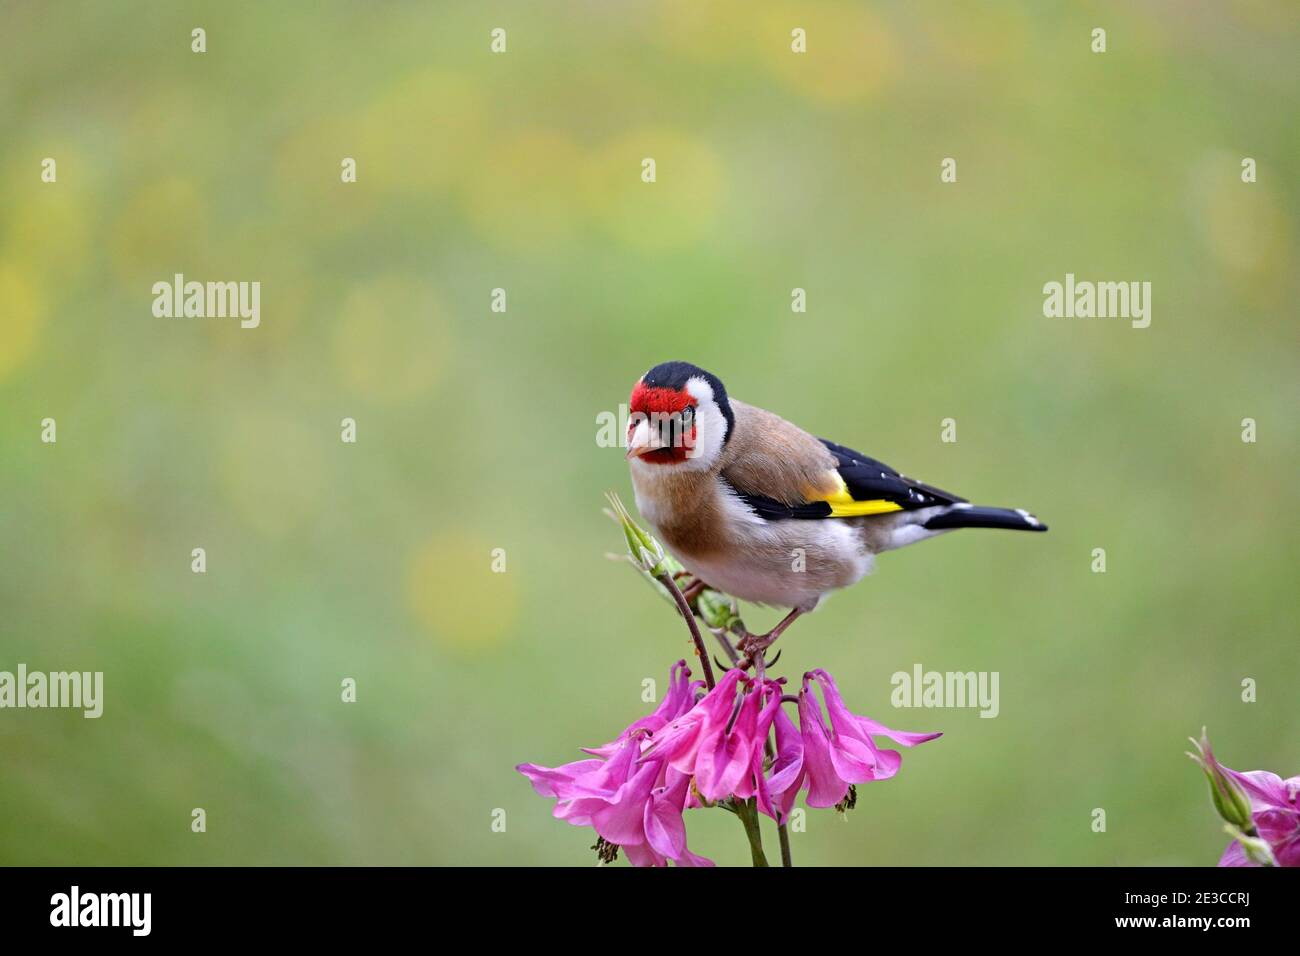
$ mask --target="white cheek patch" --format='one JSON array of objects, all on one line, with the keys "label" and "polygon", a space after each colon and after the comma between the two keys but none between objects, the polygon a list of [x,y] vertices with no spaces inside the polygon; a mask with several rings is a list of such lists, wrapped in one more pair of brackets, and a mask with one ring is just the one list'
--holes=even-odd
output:
[{"label": "white cheek patch", "polygon": [[686,390],[696,401],[695,420],[695,440],[687,450],[686,459],[679,467],[688,470],[707,470],[715,463],[721,451],[727,427],[727,422],[715,400],[713,390],[707,381],[699,377],[693,377],[687,381]]},{"label": "white cheek patch", "polygon": [[686,391],[699,402],[714,402],[715,397],[711,385],[704,379],[697,376],[688,380],[686,387]]}]

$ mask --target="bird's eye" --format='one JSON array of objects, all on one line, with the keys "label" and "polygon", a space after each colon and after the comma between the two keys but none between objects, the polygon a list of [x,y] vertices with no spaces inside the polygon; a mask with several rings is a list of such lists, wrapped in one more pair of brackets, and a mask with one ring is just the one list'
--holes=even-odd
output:
[{"label": "bird's eye", "polygon": [[681,413],[681,420],[684,427],[689,427],[693,421],[694,413],[694,406],[689,406],[684,407]]}]

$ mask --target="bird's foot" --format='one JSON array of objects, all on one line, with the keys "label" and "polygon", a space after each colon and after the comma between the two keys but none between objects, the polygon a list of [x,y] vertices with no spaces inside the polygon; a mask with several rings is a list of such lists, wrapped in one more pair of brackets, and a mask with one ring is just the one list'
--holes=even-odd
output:
[{"label": "bird's foot", "polygon": [[762,676],[766,662],[764,656],[766,649],[770,647],[802,612],[800,608],[795,608],[770,631],[762,635],[746,634],[738,643],[737,648],[742,656],[737,666],[747,670],[750,666],[756,666],[756,673]]},{"label": "bird's foot", "polygon": [[738,643],[737,648],[743,656],[742,663],[751,662],[763,654],[776,639],[770,631],[768,634],[760,635],[749,634]]}]

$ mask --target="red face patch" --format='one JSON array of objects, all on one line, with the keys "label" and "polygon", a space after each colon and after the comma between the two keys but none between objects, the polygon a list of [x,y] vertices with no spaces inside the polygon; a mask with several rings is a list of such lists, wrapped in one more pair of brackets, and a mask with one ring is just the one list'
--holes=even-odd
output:
[{"label": "red face patch", "polygon": [[649,415],[655,412],[664,413],[679,412],[694,401],[691,395],[684,390],[659,387],[648,387],[640,380],[633,389],[629,403],[630,411]]},{"label": "red face patch", "polygon": [[679,463],[687,459],[695,444],[696,430],[693,416],[689,427],[682,431],[680,413],[695,404],[694,398],[684,390],[661,387],[649,387],[639,381],[632,391],[628,407],[632,414],[629,424],[629,437],[641,421],[649,419],[651,429],[658,429],[660,447],[640,455],[642,461],[662,464]]}]

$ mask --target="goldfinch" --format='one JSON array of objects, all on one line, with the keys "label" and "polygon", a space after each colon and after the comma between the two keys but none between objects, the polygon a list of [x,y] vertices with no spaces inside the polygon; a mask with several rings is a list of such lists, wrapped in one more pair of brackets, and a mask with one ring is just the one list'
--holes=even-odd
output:
[{"label": "goldfinch", "polygon": [[815,437],[773,413],[729,397],[718,377],[690,363],[675,361],[654,366],[638,380],[630,396],[627,448],[636,505],[669,550],[692,575],[709,586],[750,602],[792,609],[784,621],[745,650],[751,654],[770,644],[795,618],[814,609],[828,592],[855,584],[872,569],[875,555],[963,527],[1044,531],[1048,528],[1025,510],[975,506],[953,494],[903,476],[890,467],[852,449]]}]

